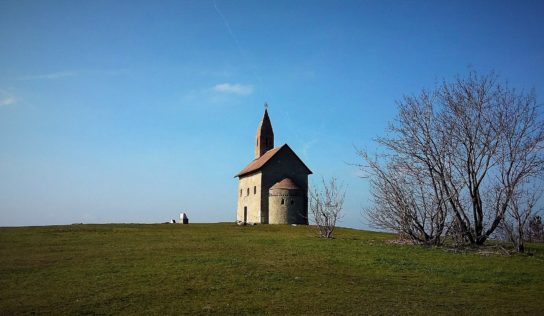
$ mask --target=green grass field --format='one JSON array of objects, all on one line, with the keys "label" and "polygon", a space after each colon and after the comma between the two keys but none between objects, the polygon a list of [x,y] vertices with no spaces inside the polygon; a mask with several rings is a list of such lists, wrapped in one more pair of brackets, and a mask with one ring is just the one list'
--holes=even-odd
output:
[{"label": "green grass field", "polygon": [[263,225],[242,227],[231,224],[149,225],[79,225],[0,229],[0,314],[219,314],[296,314],[319,315],[342,314],[544,314],[544,246],[528,245],[534,255],[484,256],[475,252],[455,253],[436,248],[392,244],[385,241],[394,235],[338,228],[336,240],[319,239],[310,227],[275,226]]}]

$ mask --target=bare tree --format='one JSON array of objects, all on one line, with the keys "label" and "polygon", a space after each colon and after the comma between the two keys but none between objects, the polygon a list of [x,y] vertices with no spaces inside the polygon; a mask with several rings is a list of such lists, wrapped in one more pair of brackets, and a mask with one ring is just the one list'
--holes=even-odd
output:
[{"label": "bare tree", "polygon": [[333,238],[333,234],[337,221],[341,218],[345,195],[345,188],[337,183],[337,179],[334,177],[327,181],[323,177],[321,187],[313,186],[310,191],[310,197],[309,206],[315,223],[321,237],[329,238]]},{"label": "bare tree", "polygon": [[[374,172],[370,176],[394,177],[390,181],[396,181],[395,186],[407,186],[411,188],[402,188],[405,196],[399,201],[390,201],[398,198],[398,194],[389,196],[379,191],[385,188],[373,185],[373,196],[377,204],[372,217],[375,224],[387,228],[383,220],[378,220],[375,215],[387,204],[410,205],[396,210],[395,220],[408,216],[413,221],[415,209],[425,207],[427,212],[421,212],[414,224],[416,228],[425,217],[446,219],[444,226],[438,221],[435,225],[433,235],[443,232],[437,228],[445,227],[448,233],[457,232],[462,240],[474,244],[483,244],[503,220],[513,198],[523,185],[541,176],[544,169],[544,123],[540,117],[534,92],[526,94],[518,92],[499,82],[494,74],[480,76],[473,72],[466,78],[458,78],[453,83],[444,82],[432,92],[423,91],[420,95],[406,97],[398,103],[399,109],[398,121],[389,127],[390,136],[376,139],[386,150],[386,161],[378,165],[383,172],[376,172],[365,153],[358,152]],[[411,192],[421,184],[425,184],[426,190]],[[424,197],[433,203],[422,203]],[[419,202],[406,203],[410,198]],[[402,172],[389,170],[398,169],[400,164]],[[425,242],[420,237],[415,240]],[[420,226],[419,233],[424,231]]]},{"label": "bare tree", "polygon": [[445,184],[453,194],[450,203],[456,219],[459,223],[467,239],[473,244],[483,244],[500,224],[515,195],[524,184],[539,177],[544,169],[544,125],[540,117],[534,92],[527,94],[520,93],[499,82],[494,74],[482,76],[472,73],[465,79],[457,79],[453,84],[444,83],[439,90],[440,100],[443,105],[442,123],[450,132],[450,161],[452,168],[444,178]]},{"label": "bare tree", "polygon": [[370,179],[371,195],[374,201],[373,206],[365,210],[366,214],[374,226],[398,232],[402,236],[410,238],[413,242],[431,245],[441,245],[446,228],[449,206],[447,202],[448,196],[442,185],[440,173],[441,166],[436,166],[436,162],[441,162],[447,153],[445,144],[437,143],[433,137],[433,133],[440,132],[433,106],[433,96],[424,92],[419,99],[407,97],[399,105],[399,125],[390,125],[390,131],[402,136],[398,138],[378,138],[378,143],[384,146],[389,153],[372,158],[366,151],[359,150],[358,153],[366,163],[360,166]]}]

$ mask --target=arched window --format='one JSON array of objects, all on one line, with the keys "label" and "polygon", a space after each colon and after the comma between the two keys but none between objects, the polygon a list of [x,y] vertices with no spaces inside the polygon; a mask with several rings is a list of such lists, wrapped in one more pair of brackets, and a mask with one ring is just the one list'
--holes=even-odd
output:
[{"label": "arched window", "polygon": [[284,205],[284,201],[285,202],[283,198],[281,200],[281,205]]},{"label": "arched window", "polygon": [[242,196],[242,189],[240,189],[240,196]]},{"label": "arched window", "polygon": [[250,189],[248,187],[247,189],[247,195],[251,194],[250,193]]},{"label": "arched window", "polygon": [[254,194],[256,194],[256,186],[254,186]]}]

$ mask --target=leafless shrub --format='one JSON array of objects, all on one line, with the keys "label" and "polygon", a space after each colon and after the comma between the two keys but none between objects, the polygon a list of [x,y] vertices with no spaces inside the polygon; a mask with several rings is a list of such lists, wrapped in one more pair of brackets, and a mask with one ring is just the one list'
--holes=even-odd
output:
[{"label": "leafless shrub", "polygon": [[334,177],[327,181],[322,177],[321,186],[313,186],[310,191],[310,196],[309,207],[315,223],[321,237],[329,238],[333,238],[333,234],[337,221],[341,218],[345,195],[345,188],[337,183],[337,179]]}]

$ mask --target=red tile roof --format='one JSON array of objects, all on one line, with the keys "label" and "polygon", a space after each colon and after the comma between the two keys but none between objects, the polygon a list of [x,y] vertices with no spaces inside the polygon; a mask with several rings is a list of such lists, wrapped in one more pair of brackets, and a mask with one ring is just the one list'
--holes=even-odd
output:
[{"label": "red tile roof", "polygon": [[262,168],[282,147],[287,145],[283,145],[272,149],[263,154],[262,156],[254,160],[250,163],[242,170],[234,177],[239,177],[246,174],[256,171]]},{"label": "red tile roof", "polygon": [[285,148],[285,149],[289,149],[308,171],[308,174],[312,174],[311,170],[309,169],[287,144],[283,144],[282,146],[274,148],[268,151],[258,158],[249,163],[246,167],[239,172],[235,177],[240,177],[247,174],[255,172],[259,170],[273,157],[281,150]]},{"label": "red tile roof", "polygon": [[284,178],[284,179],[280,181],[273,185],[270,189],[300,189],[293,181],[292,179],[288,178]]}]

